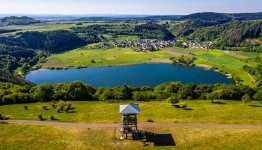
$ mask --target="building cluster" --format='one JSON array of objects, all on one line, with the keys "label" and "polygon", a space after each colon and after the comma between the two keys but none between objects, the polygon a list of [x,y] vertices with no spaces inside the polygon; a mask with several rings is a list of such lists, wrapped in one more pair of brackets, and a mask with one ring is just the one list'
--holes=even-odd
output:
[{"label": "building cluster", "polygon": [[204,49],[208,49],[212,48],[212,47],[214,43],[212,42],[197,42],[193,40],[186,40],[188,41],[184,41],[180,44],[183,44],[181,45],[187,48],[197,48]]},{"label": "building cluster", "polygon": [[99,48],[114,48],[112,47],[120,48],[126,48],[131,47],[136,51],[156,51],[161,49],[162,48],[171,47],[169,46],[174,46],[176,42],[175,40],[153,40],[145,39],[142,39],[138,40],[123,40],[113,43],[101,43],[99,44]]}]

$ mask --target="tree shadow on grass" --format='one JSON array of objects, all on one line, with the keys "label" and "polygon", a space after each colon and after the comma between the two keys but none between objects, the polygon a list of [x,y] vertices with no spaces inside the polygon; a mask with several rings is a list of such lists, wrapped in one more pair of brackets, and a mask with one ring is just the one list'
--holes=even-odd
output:
[{"label": "tree shadow on grass", "polygon": [[251,104],[253,105],[249,105],[247,106],[254,107],[262,107],[262,106],[258,105],[257,105]]},{"label": "tree shadow on grass", "polygon": [[152,133],[148,133],[147,139],[146,137],[147,142],[151,142],[154,143],[154,146],[176,146],[175,140],[174,139],[172,135],[173,134],[160,134]]},{"label": "tree shadow on grass", "polygon": [[184,108],[183,110],[191,111],[195,109],[189,108]]},{"label": "tree shadow on grass", "polygon": [[173,134],[159,134],[151,132],[139,130],[133,132],[133,140],[140,140],[144,143],[144,147],[145,146],[149,145],[146,143],[153,143],[155,147],[156,146],[176,146],[175,140],[174,139],[172,135]]},{"label": "tree shadow on grass", "polygon": [[77,113],[77,111],[71,110],[67,112],[65,113]]},{"label": "tree shadow on grass", "polygon": [[223,105],[227,103],[222,102],[212,102],[212,104],[218,104]]}]

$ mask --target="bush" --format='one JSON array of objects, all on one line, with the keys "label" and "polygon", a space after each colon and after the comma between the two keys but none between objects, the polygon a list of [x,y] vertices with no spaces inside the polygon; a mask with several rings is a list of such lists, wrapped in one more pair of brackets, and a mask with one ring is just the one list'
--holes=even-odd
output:
[{"label": "bush", "polygon": [[10,117],[6,117],[1,114],[0,115],[0,120],[8,120],[9,118]]},{"label": "bush", "polygon": [[48,107],[49,106],[43,106],[41,107],[45,110],[49,110]]},{"label": "bush", "polygon": [[50,117],[50,120],[56,120],[56,119],[52,114]]},{"label": "bush", "polygon": [[61,100],[56,104],[58,105],[56,105],[58,110],[56,111],[59,113],[64,112],[68,113],[72,108],[72,106],[69,102],[65,102]]},{"label": "bush", "polygon": [[0,124],[8,124],[8,122],[4,121],[0,121]]},{"label": "bush", "polygon": [[42,115],[38,115],[38,119],[41,121],[45,120],[43,116]]},{"label": "bush", "polygon": [[28,106],[24,106],[24,109],[27,110],[28,110]]},{"label": "bush", "polygon": [[246,94],[242,97],[242,101],[245,105],[251,101],[251,97],[247,94]]},{"label": "bush", "polygon": [[172,105],[173,106],[177,104],[177,102],[178,104],[180,100],[179,100],[178,96],[170,96],[168,99],[168,100]]},{"label": "bush", "polygon": [[151,119],[148,119],[147,122],[155,122]]},{"label": "bush", "polygon": [[174,105],[176,108],[186,108],[188,106],[185,102],[181,102]]}]

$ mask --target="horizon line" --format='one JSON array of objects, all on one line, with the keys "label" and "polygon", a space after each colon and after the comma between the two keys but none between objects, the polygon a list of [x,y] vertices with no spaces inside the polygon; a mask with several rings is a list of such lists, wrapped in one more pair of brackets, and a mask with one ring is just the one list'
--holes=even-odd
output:
[{"label": "horizon line", "polygon": [[213,13],[230,14],[237,14],[254,13],[262,13],[262,11],[260,12],[233,12],[235,13],[227,12],[211,12],[205,11],[203,12],[197,12],[185,14],[133,14],[129,13],[125,14],[126,13],[120,14],[104,14],[100,13],[96,14],[54,14],[42,13],[36,14],[38,13],[0,13],[0,16],[11,15],[15,15],[22,16],[26,15],[37,16],[101,16],[99,17],[106,16],[177,16],[194,14],[199,13]]}]

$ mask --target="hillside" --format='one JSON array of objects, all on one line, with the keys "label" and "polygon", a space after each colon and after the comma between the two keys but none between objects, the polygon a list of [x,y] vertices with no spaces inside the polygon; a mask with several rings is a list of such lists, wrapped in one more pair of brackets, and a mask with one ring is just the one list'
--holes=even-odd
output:
[{"label": "hillside", "polygon": [[228,13],[222,13],[208,12],[205,12],[201,13],[196,13],[184,16],[183,16],[179,19],[183,20],[198,21],[208,21],[220,23],[224,23],[232,21],[236,21],[253,20],[257,20],[262,19],[262,12],[256,13],[236,13],[232,14]]},{"label": "hillside", "polygon": [[262,21],[250,21],[246,22],[232,22],[220,25],[213,26],[209,27],[202,27],[195,30],[189,37],[196,40],[201,41],[217,41],[217,46],[237,47],[241,46],[244,47],[257,46],[261,44],[256,42],[256,43],[252,42],[248,43],[249,42],[243,43],[248,39],[254,39],[261,38],[262,36]]},{"label": "hillside", "polygon": [[38,23],[40,23],[40,21],[34,19],[29,17],[24,16],[22,17],[10,16],[12,17],[7,17],[0,19],[0,26],[4,26],[15,25],[28,25]]},{"label": "hillside", "polygon": [[45,32],[41,32],[33,31],[17,33],[15,36],[1,37],[0,38],[0,43],[12,46],[17,46],[34,49],[38,49],[42,50],[49,51],[52,53],[62,52],[68,50],[81,46],[86,44],[86,42],[73,33],[65,30],[57,30],[55,31]]},{"label": "hillside", "polygon": [[30,83],[22,78],[22,77],[14,75],[8,71],[6,70],[0,69],[0,82],[5,82],[17,84],[22,85],[32,84]]}]

